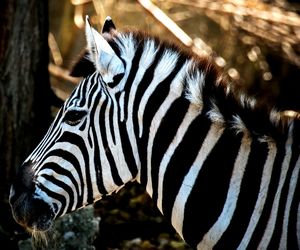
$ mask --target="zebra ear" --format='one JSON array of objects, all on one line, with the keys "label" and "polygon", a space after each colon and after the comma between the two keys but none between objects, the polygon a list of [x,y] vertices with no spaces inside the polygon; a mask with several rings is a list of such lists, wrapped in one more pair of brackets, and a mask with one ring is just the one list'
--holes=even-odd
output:
[{"label": "zebra ear", "polygon": [[86,34],[87,42],[89,53],[89,57],[95,66],[96,70],[99,71],[104,81],[108,84],[114,82],[114,77],[117,76],[123,75],[125,71],[124,65],[120,58],[117,55],[109,44],[101,34],[97,32],[94,28],[92,28],[89,22],[88,15],[86,18]]},{"label": "zebra ear", "polygon": [[108,33],[112,32],[116,30],[116,28],[110,16],[107,16],[105,20],[103,26],[102,31],[103,35],[104,33]]}]

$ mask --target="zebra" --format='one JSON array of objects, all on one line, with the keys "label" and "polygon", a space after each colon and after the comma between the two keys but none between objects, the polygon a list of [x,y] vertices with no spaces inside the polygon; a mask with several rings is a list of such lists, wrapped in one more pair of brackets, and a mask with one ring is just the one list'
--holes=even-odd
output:
[{"label": "zebra", "polygon": [[92,27],[86,17],[86,32],[87,48],[73,69],[72,75],[84,77],[63,105],[43,139],[23,163],[11,187],[10,202],[15,220],[29,231],[43,233],[50,229],[55,219],[90,204],[116,192],[130,181],[136,181],[144,187],[161,212],[187,244],[196,249],[296,249],[300,247],[300,184],[299,179],[300,157],[300,117],[284,117],[278,108],[259,105],[257,99],[244,91],[236,84],[231,83],[210,57],[200,57],[169,41],[135,30],[118,31],[110,17],[106,17],[101,34]]}]

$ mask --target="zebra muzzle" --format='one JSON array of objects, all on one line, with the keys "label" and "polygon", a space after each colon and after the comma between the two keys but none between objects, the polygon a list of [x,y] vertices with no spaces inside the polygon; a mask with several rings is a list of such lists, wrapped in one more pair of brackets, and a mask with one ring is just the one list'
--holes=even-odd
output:
[{"label": "zebra muzzle", "polygon": [[17,176],[16,180],[14,182],[11,187],[9,202],[11,206],[13,216],[17,223],[18,223],[24,227],[29,231],[46,231],[52,226],[55,215],[55,209],[53,205],[48,203],[41,197],[36,194],[36,186],[34,182],[32,177],[32,173],[30,164],[23,164],[23,165]]},{"label": "zebra muzzle", "polygon": [[43,200],[35,197],[27,193],[23,193],[16,197],[13,190],[12,192],[11,190],[10,203],[12,210],[13,216],[17,223],[18,223],[29,231],[46,231],[52,227],[53,221],[55,217],[55,214],[51,206]]}]

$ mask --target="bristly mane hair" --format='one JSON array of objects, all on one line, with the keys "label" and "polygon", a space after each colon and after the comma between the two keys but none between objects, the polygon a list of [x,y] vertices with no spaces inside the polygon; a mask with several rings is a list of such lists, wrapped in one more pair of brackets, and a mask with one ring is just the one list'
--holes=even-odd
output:
[{"label": "bristly mane hair", "polygon": [[[259,105],[255,97],[253,97],[246,93],[244,89],[239,85],[229,81],[224,75],[219,67],[214,63],[210,57],[201,57],[195,54],[183,47],[173,42],[166,41],[142,31],[129,29],[120,33],[115,31],[103,35],[119,57],[121,53],[118,43],[122,43],[123,40],[133,38],[137,46],[143,46],[144,42],[148,40],[153,40],[157,46],[159,46],[165,50],[173,51],[182,57],[193,62],[193,67],[191,67],[186,77],[193,79],[200,79],[205,83],[201,86],[193,86],[189,84],[185,84],[185,95],[188,100],[198,106],[204,112],[206,112],[208,118],[213,122],[220,124],[221,126],[234,129],[238,133],[242,132],[247,134],[253,138],[257,138],[263,141],[280,141],[288,132],[288,127],[290,126],[292,118],[282,116],[280,112],[274,107],[270,107],[266,105]],[[95,71],[94,65],[88,58],[88,52],[85,50],[81,55],[77,63],[75,63],[71,72],[71,76],[83,76],[85,77]]]}]

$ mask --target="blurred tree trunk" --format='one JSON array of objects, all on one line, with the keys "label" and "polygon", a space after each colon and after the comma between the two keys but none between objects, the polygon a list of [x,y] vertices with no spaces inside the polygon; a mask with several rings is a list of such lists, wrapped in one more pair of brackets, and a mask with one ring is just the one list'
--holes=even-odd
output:
[{"label": "blurred tree trunk", "polygon": [[[51,118],[50,107],[50,88],[48,70],[48,0],[0,0],[0,7],[1,12],[0,19],[0,125],[0,200],[1,206],[7,205],[10,184],[19,166],[24,161],[26,156],[33,148],[41,137],[49,123]],[[8,217],[11,213],[8,206],[7,210],[8,216],[1,208],[0,223],[0,237],[7,226],[5,224]]]}]

